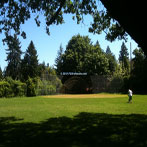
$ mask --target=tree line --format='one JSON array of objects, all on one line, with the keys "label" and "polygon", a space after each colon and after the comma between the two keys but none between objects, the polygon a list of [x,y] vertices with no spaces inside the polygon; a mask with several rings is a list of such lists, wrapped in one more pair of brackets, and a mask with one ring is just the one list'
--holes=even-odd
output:
[{"label": "tree line", "polygon": [[[56,93],[57,88],[60,87],[61,83],[56,74],[55,70],[51,67],[49,67],[49,64],[45,65],[45,62],[41,63],[39,63],[38,58],[37,51],[33,42],[32,40],[24,53],[21,50],[21,44],[17,36],[15,34],[14,36],[10,36],[4,41],[6,42],[8,47],[6,50],[7,57],[6,60],[8,64],[7,65],[3,72],[2,71],[0,67],[0,97],[5,97],[22,96],[26,95],[27,96],[31,96],[48,94],[52,94]],[[49,77],[47,76],[51,76],[53,77],[51,78],[55,80],[49,80],[45,77]],[[22,54],[24,54],[24,55],[22,59]],[[45,80],[41,80],[42,77]]]},{"label": "tree line", "polygon": [[[130,62],[129,57],[128,49],[123,41],[120,51],[118,61],[112,52],[109,46],[107,46],[106,51],[102,50],[98,41],[94,45],[88,36],[82,36],[78,34],[72,37],[69,41],[67,45],[65,51],[61,44],[55,61],[55,68],[50,67],[49,64],[45,65],[45,63],[39,63],[38,58],[37,51],[32,40],[24,53],[21,50],[21,44],[19,40],[16,35],[7,37],[5,41],[8,47],[6,50],[7,56],[6,60],[8,64],[4,71],[0,70],[0,97],[5,97],[20,96],[25,95],[30,96],[50,94],[54,94],[58,92],[67,93],[88,93],[105,91],[106,92],[126,92],[127,89],[130,88],[137,93],[146,93],[146,87],[144,86],[147,80],[146,76],[147,72],[146,64],[147,60],[141,48],[133,50],[134,57]],[[69,75],[63,76],[63,72],[80,73],[88,73],[83,76],[73,76]],[[22,59],[22,54],[24,55]]]},{"label": "tree line", "polygon": [[106,52],[103,51],[98,41],[93,45],[89,37],[88,36],[84,36],[76,35],[77,36],[73,36],[66,47],[65,53],[64,51],[63,53],[63,49],[61,44],[55,63],[57,72],[57,74],[61,74],[63,71],[66,72],[70,71],[73,72],[85,72],[89,74],[87,75],[113,75],[116,71],[119,65],[120,68],[121,67],[125,75],[128,75],[130,71],[129,55],[127,47],[126,47],[124,41],[122,44],[120,53],[119,58],[119,64],[118,63],[115,56],[111,51],[110,47],[108,46],[107,45]]},{"label": "tree line", "polygon": [[[108,45],[105,52],[101,47],[98,41],[94,44],[92,43],[90,38],[87,36],[76,35],[71,38],[68,43],[64,52],[62,45],[59,48],[55,62],[56,67],[56,71],[58,75],[62,75],[62,72],[67,73],[65,72],[78,73],[87,73],[87,76],[81,76],[75,77],[69,75],[63,76],[62,80],[63,86],[63,92],[72,93],[85,93],[86,88],[90,89],[90,92],[94,91],[94,86],[99,89],[96,92],[104,91],[109,92],[127,92],[128,88],[132,88],[135,93],[145,93],[147,90],[145,86],[144,86],[147,80],[146,76],[147,72],[147,67],[145,66],[147,62],[146,57],[141,48],[135,49],[133,53],[134,57],[131,61],[129,58],[129,54],[128,49],[123,41],[120,49],[118,61],[115,56],[111,51],[110,47]],[[73,91],[70,90],[73,89]]]}]

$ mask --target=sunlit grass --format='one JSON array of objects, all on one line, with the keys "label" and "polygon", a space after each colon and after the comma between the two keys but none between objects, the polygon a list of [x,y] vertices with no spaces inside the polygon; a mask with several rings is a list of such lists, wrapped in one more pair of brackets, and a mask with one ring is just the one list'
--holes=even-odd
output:
[{"label": "sunlit grass", "polygon": [[[66,95],[66,98],[61,96],[42,97],[26,98],[27,97],[21,98],[4,98],[0,99],[0,117],[14,117],[22,119],[22,121],[27,122],[39,122],[47,119],[53,117],[61,117],[63,116],[72,117],[77,114],[81,112],[99,113],[116,114],[147,114],[147,96],[145,95],[134,95],[133,98],[133,102],[134,103],[130,104],[127,103],[128,99],[127,95],[117,95],[115,94],[113,99],[112,95],[108,94],[98,94],[96,95],[72,95],[72,97],[69,96],[71,95]],[[105,97],[103,98],[102,99],[102,95]]]}]

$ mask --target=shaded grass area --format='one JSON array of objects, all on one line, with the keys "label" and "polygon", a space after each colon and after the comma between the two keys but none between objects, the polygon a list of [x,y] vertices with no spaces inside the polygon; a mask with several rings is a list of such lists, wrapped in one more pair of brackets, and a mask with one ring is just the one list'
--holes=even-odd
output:
[{"label": "shaded grass area", "polygon": [[53,146],[76,147],[92,147],[105,146],[122,147],[126,146],[133,147],[143,147],[147,146],[147,115],[141,114],[131,114],[127,115],[123,114],[122,115],[116,114],[96,113],[92,113],[82,112],[72,118],[70,117],[58,117],[50,118],[46,120],[39,123],[30,123],[24,122],[18,123],[22,120],[14,117],[0,117],[0,147],[11,147],[13,146],[26,147],[30,146],[35,147],[41,147],[48,146],[55,147]]},{"label": "shaded grass area", "polygon": [[11,146],[20,147],[41,147],[48,146],[52,147],[56,146],[73,147],[92,147],[105,146],[122,147],[126,146],[133,147],[143,147],[147,146],[147,95],[134,95],[132,104],[127,103],[128,98],[126,94],[126,97],[110,98],[85,98],[87,99],[82,98],[78,99],[70,98],[71,99],[65,98],[43,98],[45,97],[25,98],[0,99],[0,147],[13,147]]}]

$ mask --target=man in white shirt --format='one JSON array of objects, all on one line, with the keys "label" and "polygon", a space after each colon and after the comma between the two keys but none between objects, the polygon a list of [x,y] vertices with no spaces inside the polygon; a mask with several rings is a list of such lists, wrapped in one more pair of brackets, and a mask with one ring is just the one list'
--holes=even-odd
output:
[{"label": "man in white shirt", "polygon": [[132,103],[132,97],[133,93],[132,90],[130,90],[129,88],[128,93],[129,98],[128,103]]}]

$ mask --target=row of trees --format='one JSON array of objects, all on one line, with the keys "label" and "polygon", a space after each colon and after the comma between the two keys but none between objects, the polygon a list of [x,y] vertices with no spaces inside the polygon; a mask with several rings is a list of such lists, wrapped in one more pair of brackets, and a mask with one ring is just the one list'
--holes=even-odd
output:
[{"label": "row of trees", "polygon": [[[5,96],[16,96],[25,95],[29,96],[49,94],[53,94],[57,92],[70,93],[87,93],[104,91],[113,92],[125,92],[130,86],[136,93],[142,93],[146,92],[146,88],[144,83],[147,81],[146,75],[147,71],[146,65],[147,61],[146,57],[141,49],[135,49],[133,53],[134,57],[131,62],[129,59],[129,55],[128,50],[124,42],[122,43],[120,51],[118,60],[116,60],[115,55],[111,51],[110,47],[108,45],[105,52],[102,50],[98,41],[94,45],[88,36],[83,36],[77,35],[72,37],[69,41],[64,52],[62,45],[60,46],[55,63],[56,69],[49,67],[49,63],[46,67],[45,63],[40,64],[38,61],[37,51],[33,42],[31,41],[25,53],[22,52],[19,40],[16,35],[12,36],[8,36],[6,41],[9,49],[6,49],[7,55],[7,60],[8,64],[3,73],[0,67],[0,90],[1,92],[0,97]],[[63,73],[70,73],[86,73],[86,75],[79,76],[63,75]],[[59,78],[61,76],[62,84]],[[24,54],[23,58],[20,57]],[[130,64],[132,68],[130,70]]]},{"label": "row of trees", "polygon": [[[61,85],[60,81],[57,77],[55,71],[51,66],[50,68],[48,63],[46,67],[44,62],[40,64],[38,60],[37,50],[35,48],[33,41],[31,41],[27,49],[24,54],[21,50],[21,46],[19,40],[16,35],[12,36],[8,36],[6,40],[4,41],[6,42],[8,47],[6,50],[7,56],[6,60],[8,64],[3,73],[0,67],[0,97],[4,97],[21,96],[25,95],[30,96],[40,95],[49,94],[53,94],[57,92],[57,88],[58,90]],[[49,76],[53,78],[47,78],[45,77],[50,77]],[[24,55],[22,59],[22,57],[23,53]]]},{"label": "row of trees", "polygon": [[75,72],[86,73],[89,75],[113,75],[118,70],[118,66],[121,67],[125,75],[128,75],[130,71],[130,66],[128,50],[124,42],[122,44],[120,53],[119,58],[119,65],[116,59],[114,54],[111,51],[109,46],[108,45],[105,53],[103,50],[102,50],[98,41],[93,45],[91,41],[88,36],[84,36],[76,35],[78,36],[73,36],[66,47],[66,49],[64,53],[63,49],[61,44],[57,57],[55,61],[56,69],[57,73],[60,74],[63,72]]},{"label": "row of trees", "polygon": [[[129,59],[129,55],[128,50],[124,42],[122,43],[120,51],[118,60],[116,60],[115,56],[111,51],[110,47],[108,45],[105,53],[100,46],[98,40],[94,46],[88,36],[84,36],[76,35],[71,38],[66,47],[65,51],[63,50],[62,45],[60,47],[55,61],[56,69],[58,75],[60,74],[62,75],[67,72],[74,73],[87,73],[87,76],[81,76],[82,78],[81,83],[83,83],[84,84],[79,86],[81,87],[85,87],[86,83],[82,81],[85,77],[85,81],[89,81],[89,87],[93,87],[91,86],[95,84],[86,78],[89,76],[95,76],[95,80],[98,83],[102,82],[99,80],[101,75],[101,80],[102,78],[104,83],[105,82],[105,87],[107,87],[107,90],[111,88],[117,89],[116,91],[112,90],[114,92],[126,92],[129,87],[133,89],[135,92],[139,93],[146,92],[146,89],[143,83],[147,80],[146,76],[147,72],[146,63],[146,57],[143,52],[142,49],[135,49],[133,53],[134,57],[131,62]],[[68,75],[64,76],[63,77],[62,82],[63,84],[66,89],[73,86],[70,85],[75,85],[76,90],[77,88],[76,80],[79,84],[79,78],[77,78],[73,79],[73,77]],[[69,81],[70,77],[72,82],[76,82],[72,84]],[[99,86],[99,87],[103,87],[104,85],[100,84],[102,86]],[[98,87],[98,85],[97,83],[96,87]],[[107,83],[112,83],[110,84],[106,84]],[[106,79],[105,77],[107,77],[107,81]],[[65,90],[63,91],[67,91],[69,90]],[[97,80],[96,78],[97,75]]]},{"label": "row of trees", "polygon": [[38,60],[37,51],[35,48],[33,41],[31,41],[25,53],[24,52],[24,57],[25,58],[21,59],[23,53],[21,50],[21,46],[19,40],[15,34],[14,36],[10,36],[6,38],[8,39],[4,41],[6,42],[8,47],[6,50],[7,58],[6,60],[8,64],[4,72],[4,76],[7,77],[12,77],[13,80],[18,80],[25,81],[29,78],[27,77],[33,78],[39,76],[40,76],[41,72],[45,68],[44,65],[40,64],[39,64]]}]

